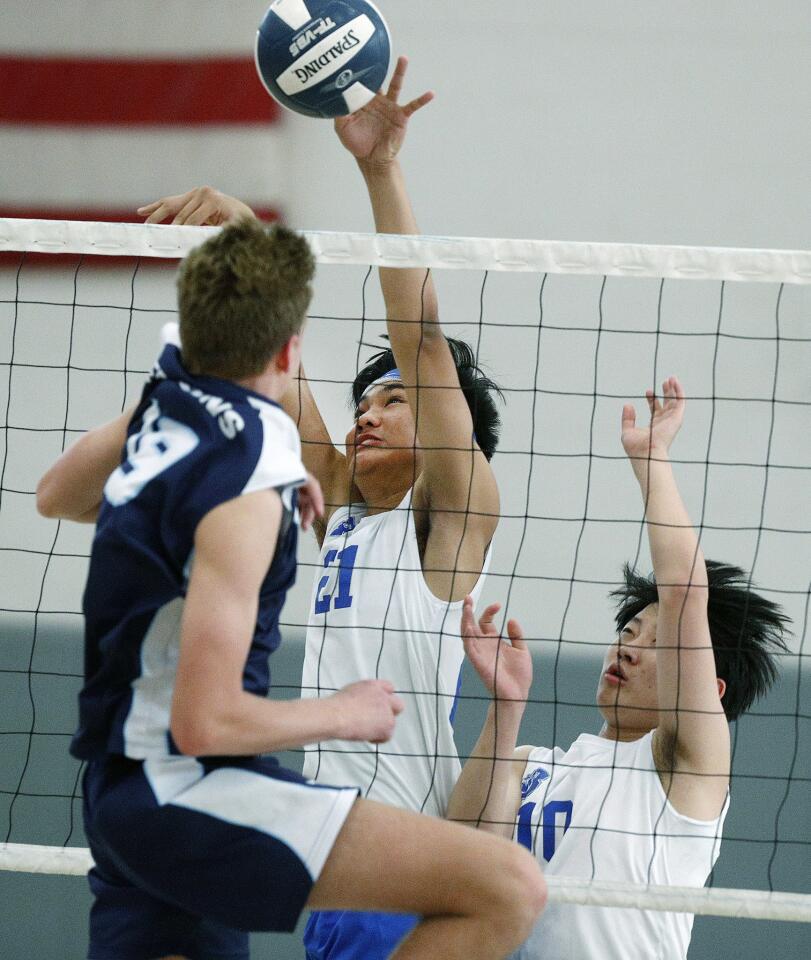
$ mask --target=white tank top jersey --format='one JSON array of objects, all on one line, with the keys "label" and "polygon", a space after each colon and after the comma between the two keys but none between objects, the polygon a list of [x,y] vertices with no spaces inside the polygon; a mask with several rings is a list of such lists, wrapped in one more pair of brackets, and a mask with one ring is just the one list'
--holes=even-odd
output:
[{"label": "white tank top jersey", "polygon": [[[302,696],[326,696],[352,682],[376,678],[391,680],[406,705],[391,740],[381,745],[331,740],[306,749],[303,775],[325,784],[358,786],[366,797],[403,808],[443,817],[460,769],[452,728],[464,654],[460,633],[461,602],[446,602],[433,595],[423,577],[409,493],[396,509],[367,517],[363,503],[340,508],[330,518],[320,557],[324,575],[316,576],[311,600],[302,683]],[[484,571],[472,593],[475,600],[481,592]]]},{"label": "white tank top jersey", "polygon": [[[635,742],[622,743],[583,733],[568,750],[533,748],[525,769],[515,839],[533,851],[546,876],[698,887],[703,886],[717,859],[728,798],[718,819],[703,822],[678,814],[667,799],[654,764],[651,732]],[[692,914],[560,904],[550,904],[537,922],[528,940],[509,960],[685,960],[693,921]]]}]

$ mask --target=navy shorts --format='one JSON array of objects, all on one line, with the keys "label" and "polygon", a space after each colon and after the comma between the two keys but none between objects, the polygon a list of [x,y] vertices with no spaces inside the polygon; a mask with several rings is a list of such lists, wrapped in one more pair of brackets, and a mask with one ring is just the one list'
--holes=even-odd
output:
[{"label": "navy shorts", "polygon": [[307,960],[386,960],[405,936],[416,926],[421,918],[413,915],[342,911],[321,911],[311,913],[305,929],[304,938]]},{"label": "navy shorts", "polygon": [[244,960],[248,955],[248,930],[292,931],[357,795],[357,790],[313,785],[272,758],[233,758],[201,761],[191,757],[166,757],[139,762],[117,757],[88,763],[84,783],[85,832],[96,865],[88,878],[95,898],[90,921],[89,960],[148,960],[176,953],[193,960]]}]

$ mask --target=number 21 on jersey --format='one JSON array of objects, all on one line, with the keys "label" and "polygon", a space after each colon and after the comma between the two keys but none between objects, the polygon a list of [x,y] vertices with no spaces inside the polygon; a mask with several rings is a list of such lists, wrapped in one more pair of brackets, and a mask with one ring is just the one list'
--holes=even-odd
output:
[{"label": "number 21 on jersey", "polygon": [[[327,613],[331,608],[337,610],[350,608],[354,599],[351,590],[351,584],[358,548],[357,544],[345,548],[340,551],[333,549],[329,550],[324,557],[324,567],[327,572],[320,579],[316,593],[314,613],[317,615]],[[337,573],[334,565],[337,560]]]}]

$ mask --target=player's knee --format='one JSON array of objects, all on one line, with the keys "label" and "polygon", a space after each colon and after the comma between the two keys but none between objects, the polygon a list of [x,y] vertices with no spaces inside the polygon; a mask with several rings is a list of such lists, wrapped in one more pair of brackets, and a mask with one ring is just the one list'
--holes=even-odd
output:
[{"label": "player's knee", "polygon": [[546,904],[547,890],[544,878],[537,861],[522,847],[511,843],[502,853],[499,869],[493,871],[492,878],[496,892],[492,903],[495,908],[495,925],[506,948],[511,951],[525,941]]},{"label": "player's knee", "polygon": [[546,882],[536,859],[524,848],[515,843],[512,849],[512,856],[508,874],[511,880],[511,890],[510,897],[513,907],[513,924],[518,944],[523,943],[529,935],[530,931],[546,905]]}]

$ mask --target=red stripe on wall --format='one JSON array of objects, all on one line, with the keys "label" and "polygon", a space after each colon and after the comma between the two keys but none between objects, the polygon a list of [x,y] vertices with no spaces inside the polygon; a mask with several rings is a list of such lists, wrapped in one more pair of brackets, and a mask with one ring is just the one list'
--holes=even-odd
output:
[{"label": "red stripe on wall", "polygon": [[282,108],[264,91],[251,58],[196,59],[192,60],[142,59],[122,60],[0,56],[0,123],[64,126],[88,126],[242,124],[262,124],[278,122]]}]

